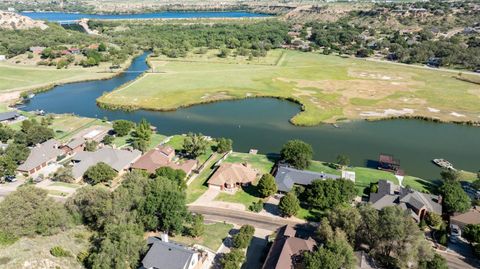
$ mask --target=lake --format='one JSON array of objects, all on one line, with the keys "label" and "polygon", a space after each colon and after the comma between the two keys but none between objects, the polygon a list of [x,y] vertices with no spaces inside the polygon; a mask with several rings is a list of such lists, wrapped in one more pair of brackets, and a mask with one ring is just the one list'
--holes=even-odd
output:
[{"label": "lake", "polygon": [[200,18],[243,18],[266,17],[271,15],[238,11],[231,11],[219,12],[215,11],[183,12],[172,12],[167,12],[144,13],[132,14],[95,14],[75,13],[53,12],[23,12],[20,14],[36,20],[45,20],[53,22],[62,22],[79,20],[83,18],[102,20],[148,19],[177,19]]},{"label": "lake", "polygon": [[[262,153],[278,152],[283,144],[290,139],[301,139],[311,144],[315,152],[315,160],[334,161],[336,156],[341,153],[349,156],[353,165],[364,166],[368,160],[377,160],[380,152],[392,154],[401,161],[401,165],[407,174],[432,179],[437,178],[441,170],[430,162],[434,158],[445,158],[452,162],[457,168],[472,171],[480,170],[480,128],[450,124],[442,124],[413,120],[395,120],[372,122],[362,121],[340,124],[339,129],[327,124],[314,127],[298,127],[290,124],[287,120],[300,111],[299,105],[287,101],[265,98],[227,101],[195,106],[171,112],[159,112],[140,110],[132,112],[103,110],[96,106],[95,100],[104,92],[110,91],[137,77],[141,73],[124,73],[109,80],[74,83],[58,86],[50,91],[38,94],[22,108],[28,111],[40,109],[53,113],[73,113],[80,116],[102,118],[106,117],[110,120],[123,119],[138,121],[145,118],[158,128],[158,132],[167,135],[198,132],[215,137],[228,137],[234,140],[235,151],[247,152],[251,148],[257,148]],[[133,61],[128,71],[146,71],[148,67],[145,61],[147,54],[143,54]]]}]

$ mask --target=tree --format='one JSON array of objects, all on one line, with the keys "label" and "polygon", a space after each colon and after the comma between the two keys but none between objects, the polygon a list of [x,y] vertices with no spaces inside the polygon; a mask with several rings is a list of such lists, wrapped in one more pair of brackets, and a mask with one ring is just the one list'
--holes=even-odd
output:
[{"label": "tree", "polygon": [[220,153],[224,153],[228,152],[232,150],[233,141],[231,139],[225,138],[221,138],[217,139],[217,152]]},{"label": "tree", "polygon": [[340,179],[335,180],[331,179],[327,179],[325,180],[314,180],[310,186],[305,190],[304,195],[309,206],[321,209],[329,209],[333,208],[338,205],[344,203],[348,203],[352,201],[356,195],[354,183],[350,180]]},{"label": "tree", "polygon": [[8,195],[0,204],[0,214],[3,218],[0,218],[0,232],[12,235],[17,237],[21,236],[46,235],[51,235],[70,227],[72,223],[72,219],[62,204],[54,201],[52,198],[47,197],[47,191],[28,185],[19,187],[15,192]]},{"label": "tree", "polygon": [[146,244],[143,238],[143,231],[140,226],[134,223],[125,223],[115,224],[111,223],[105,227],[105,231],[96,236],[93,241],[98,243],[93,247],[90,255],[88,258],[89,267],[97,269],[107,269],[111,268],[116,269],[133,268],[137,268],[141,253],[146,249]]},{"label": "tree", "polygon": [[162,177],[170,180],[176,183],[179,187],[181,189],[185,190],[187,187],[185,180],[186,176],[186,174],[183,170],[179,169],[174,169],[170,167],[161,167],[155,170],[155,176],[158,177]]},{"label": "tree", "polygon": [[445,170],[440,173],[443,180],[446,181],[456,181],[458,180],[460,175],[458,174],[460,173],[455,170]]},{"label": "tree", "polygon": [[107,135],[103,138],[102,143],[106,145],[111,145],[113,142],[114,141],[114,137],[110,135]]},{"label": "tree", "polygon": [[177,184],[170,180],[163,178],[156,178],[147,184],[145,199],[142,205],[140,205],[140,214],[146,229],[151,230],[155,230],[159,229],[163,231],[167,231],[173,233],[182,231],[183,225],[187,215],[187,211],[184,191],[179,189]]},{"label": "tree", "polygon": [[[102,230],[105,225],[110,222],[110,218],[113,214],[113,204],[111,192],[104,188],[99,188],[91,186],[87,186],[79,189],[75,193],[75,195],[69,198],[66,203],[66,207],[75,220],[91,227],[96,230]],[[123,184],[122,186],[118,188],[123,188]]]},{"label": "tree", "polygon": [[89,182],[94,185],[103,182],[107,182],[112,180],[117,176],[117,172],[107,164],[103,162],[100,162],[95,165],[88,168],[84,174],[83,176],[86,181]]},{"label": "tree", "polygon": [[145,119],[142,119],[138,125],[136,126],[134,135],[137,140],[141,140],[149,142],[151,138],[152,132],[150,123]]},{"label": "tree", "polygon": [[248,225],[243,225],[240,229],[238,233],[234,235],[232,239],[233,245],[236,248],[240,249],[244,249],[248,247],[253,237],[255,230],[254,226]]},{"label": "tree", "polygon": [[443,204],[445,212],[451,214],[455,212],[461,212],[461,213],[465,212],[469,209],[471,205],[471,201],[467,194],[463,190],[460,183],[457,181],[449,181],[444,182],[440,188],[440,192],[443,197]]},{"label": "tree", "polygon": [[87,141],[85,144],[85,151],[93,152],[96,151],[97,148],[99,143],[95,141],[91,140],[93,141]]},{"label": "tree", "polygon": [[14,176],[16,172],[17,167],[18,167],[14,160],[8,156],[0,156],[0,179],[1,179],[7,176]]},{"label": "tree", "polygon": [[113,129],[116,135],[121,137],[129,134],[132,129],[135,125],[135,123],[127,120],[117,120],[113,122]]},{"label": "tree", "polygon": [[15,131],[8,126],[6,125],[0,124],[0,142],[5,143],[7,143],[8,140],[13,138],[15,134]]},{"label": "tree", "polygon": [[239,269],[243,262],[245,257],[243,251],[239,249],[233,249],[231,252],[224,254],[220,260],[220,263],[223,269]]},{"label": "tree", "polygon": [[203,215],[199,214],[195,214],[190,218],[192,218],[190,230],[189,228],[188,233],[191,236],[196,238],[203,235],[205,231],[204,219]]},{"label": "tree", "polygon": [[350,160],[348,156],[341,154],[342,155],[338,155],[336,159],[337,164],[343,168],[344,167],[349,165],[350,164]]},{"label": "tree", "polygon": [[437,227],[441,225],[443,221],[441,216],[440,215],[433,212],[428,212],[425,218],[426,223],[431,226],[436,227]]},{"label": "tree", "polygon": [[148,149],[149,143],[150,142],[142,139],[137,139],[133,141],[132,146],[135,149],[139,150],[143,152],[146,152]]},{"label": "tree", "polygon": [[278,206],[283,215],[289,217],[296,215],[300,209],[300,204],[299,200],[295,194],[291,192],[290,192],[281,198]]},{"label": "tree", "polygon": [[199,134],[189,133],[185,139],[183,145],[183,150],[192,158],[196,158],[200,155],[204,154],[205,153],[207,148],[208,142],[205,137],[201,134]]},{"label": "tree", "polygon": [[277,191],[277,186],[275,180],[275,179],[272,175],[267,173],[267,174],[262,175],[257,186],[258,191],[262,197],[268,197],[276,193]]},{"label": "tree", "polygon": [[26,120],[22,121],[21,130],[25,135],[25,143],[30,146],[45,142],[46,141],[54,137],[54,133],[52,129],[51,129],[46,126],[41,125],[34,119],[30,119],[32,120]]},{"label": "tree", "polygon": [[429,260],[421,260],[419,263],[418,269],[447,269],[449,268],[446,260],[440,254],[436,253],[435,252],[433,259]]},{"label": "tree", "polygon": [[312,146],[300,140],[289,140],[283,147],[281,151],[281,159],[298,169],[306,169],[310,164],[313,155],[313,151]]},{"label": "tree", "polygon": [[305,269],[315,269],[319,268],[332,269],[338,269],[340,268],[351,269],[355,268],[356,262],[356,258],[352,247],[348,243],[343,232],[339,231],[335,231],[335,236],[327,242],[317,250],[313,252],[306,252],[304,255]]},{"label": "tree", "polygon": [[75,179],[72,172],[72,167],[68,166],[66,167],[60,167],[54,174],[52,178],[52,180],[57,181],[70,183],[74,181]]},{"label": "tree", "polygon": [[468,224],[464,227],[463,231],[462,236],[470,242],[473,243],[480,243],[480,224]]},{"label": "tree", "polygon": [[334,230],[339,229],[345,232],[348,241],[353,245],[355,244],[355,239],[357,227],[360,226],[361,218],[360,214],[356,208],[350,206],[346,206],[338,205],[329,213],[328,218],[330,224]]},{"label": "tree", "polygon": [[7,156],[11,159],[17,164],[19,164],[25,161],[28,157],[30,153],[30,149],[26,146],[23,144],[18,144],[12,143],[11,145],[10,143],[4,153],[6,157]]}]

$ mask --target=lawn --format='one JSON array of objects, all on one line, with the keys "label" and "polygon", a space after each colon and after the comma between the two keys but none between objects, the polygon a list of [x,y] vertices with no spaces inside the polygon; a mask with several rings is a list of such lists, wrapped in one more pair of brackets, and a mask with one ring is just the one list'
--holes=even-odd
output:
[{"label": "lawn", "polygon": [[[62,232],[55,235],[47,236],[22,237],[10,246],[0,246],[0,268],[25,268],[26,263],[31,265],[27,268],[42,268],[46,264],[54,264],[55,266],[47,268],[69,268],[76,269],[85,268],[76,260],[76,255],[81,251],[87,251],[89,247],[89,241],[90,233],[85,228],[78,227]],[[73,257],[53,257],[49,251],[53,246],[60,246],[73,254]]]},{"label": "lawn", "polygon": [[103,73],[98,72],[105,70],[101,67],[89,68],[72,68],[59,70],[53,67],[31,66],[22,66],[6,63],[0,63],[0,70],[0,92],[4,91],[19,90],[26,90],[40,88],[59,83],[63,83],[87,80],[100,79],[109,77],[113,74]]},{"label": "lawn", "polygon": [[224,161],[224,162],[231,163],[245,163],[245,162],[251,165],[261,173],[263,174],[268,173],[270,173],[275,163],[275,160],[266,156],[266,155],[257,154],[255,155],[246,153],[232,152]]},{"label": "lawn", "polygon": [[255,202],[257,202],[261,198],[257,192],[256,184],[254,185],[250,185],[238,190],[233,194],[222,192],[214,199],[217,201],[222,201],[226,202],[237,203],[245,205],[245,208],[248,209],[250,205],[251,205]]},{"label": "lawn", "polygon": [[60,182],[55,182],[49,185],[50,186],[58,186],[65,187],[69,188],[76,189],[81,187],[81,185],[72,183]]},{"label": "lawn", "polygon": [[[130,145],[133,141],[134,139],[132,135],[133,131],[131,133],[125,136],[121,137],[115,137],[113,143],[118,149],[118,147],[122,147],[126,145]],[[152,149],[159,145],[166,137],[167,136],[155,133],[153,134],[152,134],[150,142],[148,146],[148,150]]]},{"label": "lawn", "polygon": [[206,184],[206,182],[214,170],[213,165],[214,164],[223,156],[220,155],[215,155],[213,159],[210,160],[209,165],[205,166],[204,170],[191,182],[187,189],[187,198],[186,200],[187,204],[191,203],[198,199],[208,188]]},{"label": "lawn", "polygon": [[[251,97],[274,97],[295,99],[304,105],[304,110],[292,118],[292,123],[300,125],[314,125],[324,122],[335,122],[342,119],[379,118],[403,114],[434,117],[449,121],[458,120],[478,120],[478,108],[480,104],[480,89],[478,85],[453,78],[456,73],[352,58],[346,58],[294,51],[270,51],[264,63],[250,62],[240,58],[234,61],[209,58],[211,54],[204,56],[193,56],[183,59],[152,58],[153,68],[160,73],[148,73],[137,80],[101,97],[98,101],[113,108],[127,107],[144,108],[155,110],[170,110],[186,106],[215,101]],[[271,64],[273,58],[277,58],[275,64]]]},{"label": "lawn", "polygon": [[233,225],[224,223],[216,223],[212,224],[205,224],[205,231],[204,235],[198,238],[194,238],[186,236],[182,236],[178,235],[174,237],[172,237],[172,241],[176,241],[188,245],[199,244],[207,247],[215,252],[219,248],[223,241],[223,239],[227,237],[229,232],[233,227]]}]

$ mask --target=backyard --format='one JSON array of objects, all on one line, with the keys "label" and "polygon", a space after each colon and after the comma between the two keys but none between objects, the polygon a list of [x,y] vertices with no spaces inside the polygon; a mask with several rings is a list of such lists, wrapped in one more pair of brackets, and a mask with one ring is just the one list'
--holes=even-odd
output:
[{"label": "backyard", "polygon": [[[184,59],[170,59],[163,57],[149,59],[156,73],[147,73],[135,81],[124,86],[99,98],[99,102],[113,108],[130,107],[157,110],[170,110],[186,106],[222,100],[265,96],[296,100],[303,105],[304,110],[292,118],[291,122],[298,125],[314,125],[324,122],[332,123],[340,120],[366,118],[373,119],[404,115],[433,117],[448,121],[457,121],[478,120],[478,107],[480,103],[480,88],[477,84],[461,81],[454,78],[455,73],[387,63],[293,51],[271,51],[264,62],[246,61],[241,58],[213,59],[208,56],[197,56],[191,55]],[[276,62],[270,59],[277,57]]]},{"label": "backyard", "polygon": [[172,240],[188,245],[192,245],[197,244],[205,246],[214,251],[215,251],[219,248],[223,241],[223,239],[227,237],[229,232],[233,227],[233,225],[224,223],[215,223],[211,224],[205,224],[205,231],[203,235],[198,238],[194,238],[187,236],[177,235],[172,238]]}]

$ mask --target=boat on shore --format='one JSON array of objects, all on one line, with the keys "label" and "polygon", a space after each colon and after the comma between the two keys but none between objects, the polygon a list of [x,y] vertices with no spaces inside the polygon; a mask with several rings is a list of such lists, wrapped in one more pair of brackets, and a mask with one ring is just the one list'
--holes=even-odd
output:
[{"label": "boat on shore", "polygon": [[451,170],[456,170],[450,162],[444,159],[439,158],[441,159],[433,159],[432,162],[438,166],[442,168],[448,169]]}]

